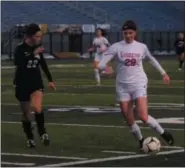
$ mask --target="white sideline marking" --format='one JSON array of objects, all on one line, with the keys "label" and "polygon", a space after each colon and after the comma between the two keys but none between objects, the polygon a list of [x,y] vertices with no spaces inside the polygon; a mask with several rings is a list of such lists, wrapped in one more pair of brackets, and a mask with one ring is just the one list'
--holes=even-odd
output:
[{"label": "white sideline marking", "polygon": [[161,146],[161,148],[166,149],[184,149],[184,147],[176,146]]},{"label": "white sideline marking", "polygon": [[[149,103],[149,105],[148,103],[149,107],[170,107],[168,106],[177,107],[184,107],[184,104],[178,103],[180,104],[176,103]],[[76,105],[71,107],[76,108],[81,108],[79,107],[88,108],[97,108],[95,107],[100,108],[107,108],[111,106],[86,106]],[[64,105],[65,106],[58,105],[48,104],[43,106],[48,107],[58,107],[63,108],[68,107],[70,106]],[[6,106],[19,106],[19,104],[15,103],[1,103],[1,105]]]},{"label": "white sideline marking", "polygon": [[[157,94],[159,95],[155,94],[148,94],[149,97],[170,97],[168,96],[173,97],[184,97],[184,95],[171,95],[159,94],[161,95]],[[48,95],[57,95],[62,94],[63,96],[67,95],[71,95],[69,96],[74,95],[72,96],[76,95],[79,95],[79,93],[62,93],[58,92],[52,93],[51,92],[49,93],[47,92],[43,94]],[[15,92],[11,91],[1,91],[1,95],[2,94],[6,95],[4,94],[9,95]],[[87,93],[84,95],[89,96],[93,96],[96,94],[92,93]],[[106,95],[102,93],[98,93],[97,95],[101,95],[99,96]]]},{"label": "white sideline marking", "polygon": [[[80,165],[84,164],[93,163],[105,162],[110,161],[121,160],[132,159],[146,157],[150,156],[151,155],[143,154],[138,154],[138,155],[122,156],[114,157],[93,159],[82,161],[78,161],[62,163],[55,164],[43,165],[40,167],[54,167],[61,166],[59,167],[66,166]],[[180,149],[182,150],[178,150],[168,151],[160,152],[156,155],[168,155],[177,153],[181,153],[184,152],[184,149]]]},{"label": "white sideline marking", "polygon": [[11,162],[2,162],[0,163],[6,165],[10,165],[23,166],[34,166],[36,164],[34,163],[25,163]]},{"label": "white sideline marking", "polygon": [[1,153],[1,155],[8,156],[14,156],[29,157],[34,157],[41,158],[56,159],[68,159],[81,160],[85,160],[88,158],[73,157],[58,156],[43,155],[30,154],[26,154],[14,153]]},{"label": "white sideline marking", "polygon": [[105,150],[101,152],[105,153],[109,153],[122,154],[136,154],[136,152],[132,152],[120,151],[113,151]]},{"label": "white sideline marking", "polygon": [[[136,152],[132,152],[122,151],[118,151],[106,150],[101,151],[104,153],[109,153],[122,154],[129,154],[133,155],[134,154],[138,154]],[[166,149],[185,149],[183,147],[177,146],[161,146],[161,148]]]},{"label": "white sideline marking", "polygon": [[[123,126],[107,125],[97,125],[81,124],[73,124],[57,123],[46,123],[47,125],[58,126],[64,126],[79,127],[88,127],[103,128],[115,128],[128,129],[128,128],[127,126]],[[8,121],[1,121],[2,124],[21,124],[20,122]],[[174,131],[184,131],[184,129],[178,128],[163,128],[166,129]],[[139,128],[146,129],[151,129],[148,127],[141,127]]]}]

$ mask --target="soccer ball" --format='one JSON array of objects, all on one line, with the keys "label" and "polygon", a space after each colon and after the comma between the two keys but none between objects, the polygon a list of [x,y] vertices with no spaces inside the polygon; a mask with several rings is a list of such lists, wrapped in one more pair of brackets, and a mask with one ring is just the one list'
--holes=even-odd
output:
[{"label": "soccer ball", "polygon": [[161,145],[160,141],[155,137],[146,137],[148,138],[144,139],[143,144],[143,149],[144,153],[150,154],[148,153],[153,154],[154,154],[160,151]]}]

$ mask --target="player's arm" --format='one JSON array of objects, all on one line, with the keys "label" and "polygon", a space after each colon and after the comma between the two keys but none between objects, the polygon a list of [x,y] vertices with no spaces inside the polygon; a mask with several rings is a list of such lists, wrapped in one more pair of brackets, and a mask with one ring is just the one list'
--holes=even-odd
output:
[{"label": "player's arm", "polygon": [[109,41],[105,38],[104,39],[104,45],[105,43],[106,47],[110,47],[110,45]]},{"label": "player's arm", "polygon": [[55,84],[54,84],[51,73],[50,72],[47,64],[44,58],[43,54],[39,54],[40,56],[40,65],[43,71],[47,77],[47,78],[49,82],[49,87],[53,89],[54,90],[56,90]]},{"label": "player's arm", "polygon": [[149,61],[160,73],[163,77],[163,81],[167,84],[169,84],[170,79],[166,72],[165,71],[156,59],[153,57],[148,49],[148,47],[146,47],[145,51],[145,55],[146,57]]},{"label": "player's arm", "polygon": [[47,77],[47,78],[49,82],[53,82],[52,77],[47,64],[44,58],[43,54],[40,54],[40,65],[43,71]]},{"label": "player's arm", "polygon": [[103,57],[102,58],[100,62],[97,66],[99,66],[97,68],[101,70],[105,69],[107,64],[115,57],[117,53],[116,48],[113,44],[112,46],[110,46],[106,52],[105,52]]}]

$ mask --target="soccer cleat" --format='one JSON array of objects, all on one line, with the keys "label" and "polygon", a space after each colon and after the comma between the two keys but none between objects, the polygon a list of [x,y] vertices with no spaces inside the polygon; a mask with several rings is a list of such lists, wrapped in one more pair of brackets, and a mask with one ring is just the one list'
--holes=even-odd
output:
[{"label": "soccer cleat", "polygon": [[178,68],[178,71],[182,71],[182,68]]},{"label": "soccer cleat", "polygon": [[142,138],[139,142],[140,152],[144,151],[143,150],[143,144],[144,138]]},{"label": "soccer cleat", "polygon": [[49,146],[50,142],[49,137],[47,133],[44,134],[40,137],[41,139],[42,144],[45,146]]},{"label": "soccer cleat", "polygon": [[173,145],[174,143],[174,139],[171,133],[170,132],[164,131],[163,135],[162,133],[161,136],[169,145]]},{"label": "soccer cleat", "polygon": [[30,139],[28,141],[27,139],[27,144],[28,148],[35,148],[36,147],[35,142],[34,140]]}]

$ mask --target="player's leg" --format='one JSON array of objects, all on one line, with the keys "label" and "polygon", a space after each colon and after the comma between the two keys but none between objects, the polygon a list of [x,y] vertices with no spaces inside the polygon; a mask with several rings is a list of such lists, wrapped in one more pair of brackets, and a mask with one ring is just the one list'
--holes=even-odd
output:
[{"label": "player's leg", "polygon": [[16,87],[15,93],[16,97],[18,100],[20,104],[20,106],[22,113],[22,118],[21,123],[22,121],[22,126],[23,130],[26,135],[27,139],[27,143],[28,147],[32,148],[35,147],[34,134],[33,136],[32,126],[31,121],[32,123],[31,107],[30,109],[29,93],[25,91],[27,90],[25,89],[23,89]]},{"label": "player's leg", "polygon": [[146,86],[144,86],[137,89],[136,90],[133,95],[133,97],[136,101],[136,109],[138,116],[140,119],[141,120],[157,132],[158,132],[169,145],[173,145],[174,141],[173,137],[172,137],[171,133],[168,132],[163,129],[161,125],[157,122],[155,118],[154,118],[150,115],[148,115],[148,104],[147,91]]},{"label": "player's leg", "polygon": [[101,60],[99,55],[97,54],[95,54],[95,58],[93,63],[95,78],[96,82],[98,86],[101,85],[100,71],[97,67],[98,63],[99,65],[100,60]]},{"label": "player's leg", "polygon": [[179,69],[177,70],[181,71],[184,63],[184,51],[183,53],[179,53],[178,60],[179,58]]},{"label": "player's leg", "polygon": [[140,129],[138,125],[135,121],[133,110],[133,101],[131,99],[130,94],[126,92],[126,91],[121,85],[117,85],[116,88],[117,97],[117,101],[121,103],[120,104],[121,112],[130,129],[131,132],[136,139],[137,140],[139,141],[141,147],[141,143],[143,142],[143,137]]},{"label": "player's leg", "polygon": [[42,142],[45,146],[48,146],[49,144],[49,138],[47,132],[46,134],[45,122],[44,113],[42,109],[43,93],[43,91],[41,90],[38,90],[34,91],[31,95],[31,103],[32,107],[35,112],[35,119],[37,127],[37,130]]}]

